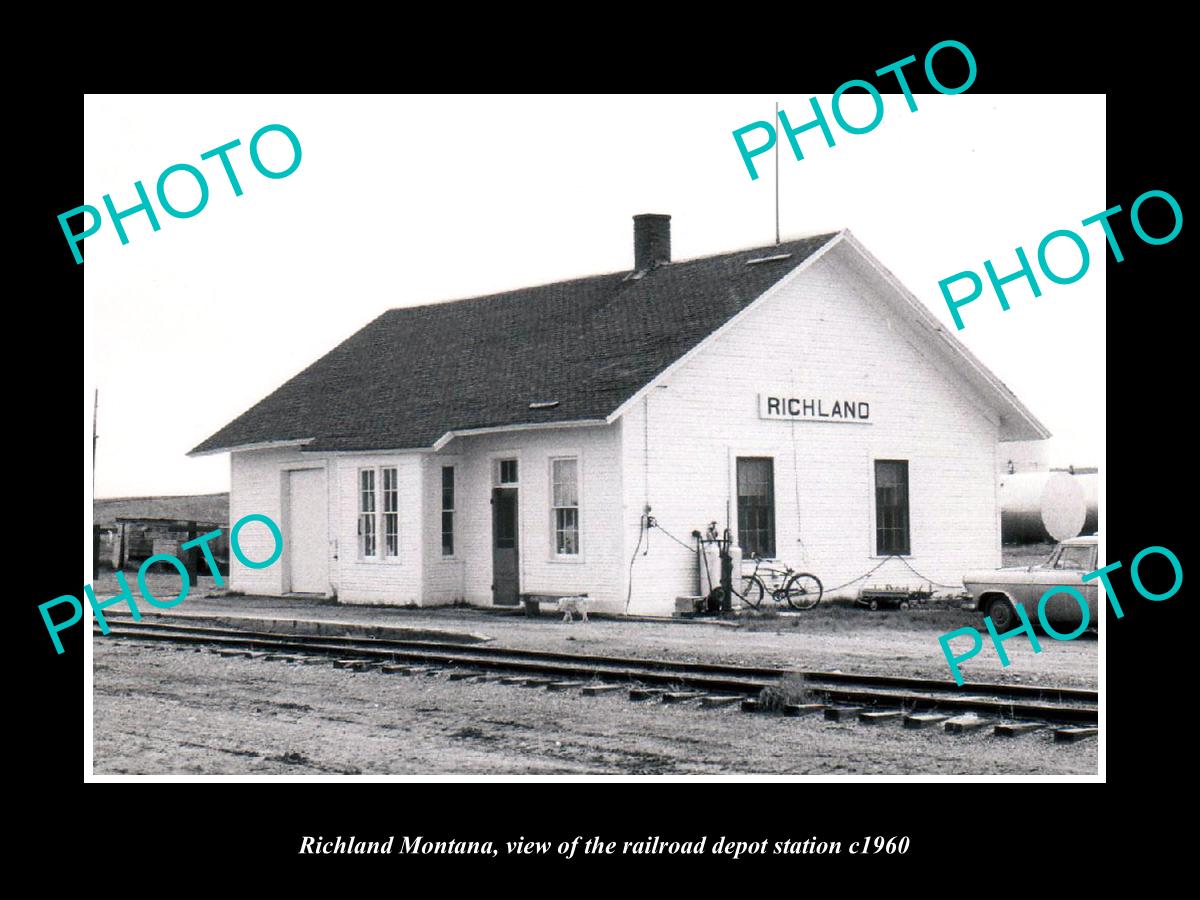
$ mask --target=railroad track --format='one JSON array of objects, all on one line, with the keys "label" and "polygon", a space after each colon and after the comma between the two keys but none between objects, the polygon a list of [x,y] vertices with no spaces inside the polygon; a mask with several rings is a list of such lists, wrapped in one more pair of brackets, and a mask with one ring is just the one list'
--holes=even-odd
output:
[{"label": "railroad track", "polygon": [[[821,701],[786,711],[796,715],[825,710],[828,718],[844,717],[843,712],[872,713],[900,710],[910,714],[904,722],[912,728],[935,723],[936,716],[969,713],[991,719],[1084,726],[1060,731],[1094,732],[1097,719],[1097,692],[1085,689],[1009,684],[976,684],[959,687],[952,682],[910,677],[796,670],[711,663],[698,663],[507,648],[433,641],[357,637],[293,635],[197,625],[155,623],[111,617],[109,636],[235,651],[322,659],[348,667],[384,667],[399,672],[415,666],[429,672],[453,670],[461,677],[500,675],[553,686],[602,684],[605,692],[629,686],[633,700],[660,697],[663,701],[700,699],[705,705],[724,706],[742,700],[742,708],[753,712],[762,689],[799,674],[809,695]],[[880,715],[863,721],[889,718]]]}]

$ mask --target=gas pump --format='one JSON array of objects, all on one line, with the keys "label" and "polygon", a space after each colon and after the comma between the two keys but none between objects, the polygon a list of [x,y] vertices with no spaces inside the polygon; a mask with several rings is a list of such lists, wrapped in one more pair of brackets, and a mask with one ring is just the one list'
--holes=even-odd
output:
[{"label": "gas pump", "polygon": [[703,538],[699,531],[693,531],[692,535],[697,541],[697,552],[707,576],[706,582],[712,586],[713,580],[708,569],[708,556],[703,550],[704,544],[714,545],[717,549],[719,561],[719,584],[712,587],[705,599],[705,612],[711,615],[731,613],[733,609],[732,601],[733,559],[731,552],[732,536],[728,527],[719,535],[716,521],[709,523],[706,534]]},{"label": "gas pump", "polygon": [[721,613],[732,613],[732,557],[730,553],[731,537],[730,529],[726,527],[721,541],[718,546],[720,555],[721,571],[720,575],[721,591]]}]

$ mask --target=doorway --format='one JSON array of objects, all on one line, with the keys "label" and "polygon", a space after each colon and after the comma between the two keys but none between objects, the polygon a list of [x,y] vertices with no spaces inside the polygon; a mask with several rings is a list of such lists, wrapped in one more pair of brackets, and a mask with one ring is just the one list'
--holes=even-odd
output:
[{"label": "doorway", "polygon": [[493,490],[492,500],[493,520],[493,601],[494,605],[515,606],[519,603],[518,488],[498,487]]},{"label": "doorway", "polygon": [[329,591],[328,560],[328,532],[325,471],[320,469],[291,470],[287,475],[287,561],[288,583],[285,589],[291,592],[325,594]]}]

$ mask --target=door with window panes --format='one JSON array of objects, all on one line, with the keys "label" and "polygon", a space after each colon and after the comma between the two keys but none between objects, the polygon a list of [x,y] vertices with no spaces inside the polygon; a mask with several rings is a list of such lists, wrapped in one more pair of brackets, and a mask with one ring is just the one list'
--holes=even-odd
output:
[{"label": "door with window panes", "polygon": [[493,572],[492,587],[494,604],[510,606],[518,604],[520,591],[519,574],[519,531],[518,502],[519,480],[518,461],[514,459],[494,460],[493,478],[494,482],[491,501],[493,526]]}]

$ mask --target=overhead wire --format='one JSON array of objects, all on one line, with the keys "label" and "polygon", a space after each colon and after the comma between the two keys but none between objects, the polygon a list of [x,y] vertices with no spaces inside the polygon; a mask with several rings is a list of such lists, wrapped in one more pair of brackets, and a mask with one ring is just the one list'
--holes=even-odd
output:
[{"label": "overhead wire", "polygon": [[902,556],[896,556],[907,568],[923,580],[936,587],[951,588],[959,588],[961,585],[954,585],[939,583],[924,575],[917,570]]},{"label": "overhead wire", "polygon": [[878,564],[868,571],[840,585],[825,589],[824,593],[831,593],[846,587],[871,575],[893,559],[897,559],[921,579],[933,586],[945,588],[956,588],[960,586],[939,583],[934,581],[918,571],[901,556],[893,554],[881,560]]},{"label": "overhead wire", "polygon": [[696,548],[689,544],[679,539],[672,534],[660,525],[653,517],[649,517],[650,519],[649,528],[656,528],[673,541],[689,552],[694,554],[698,552]]}]

